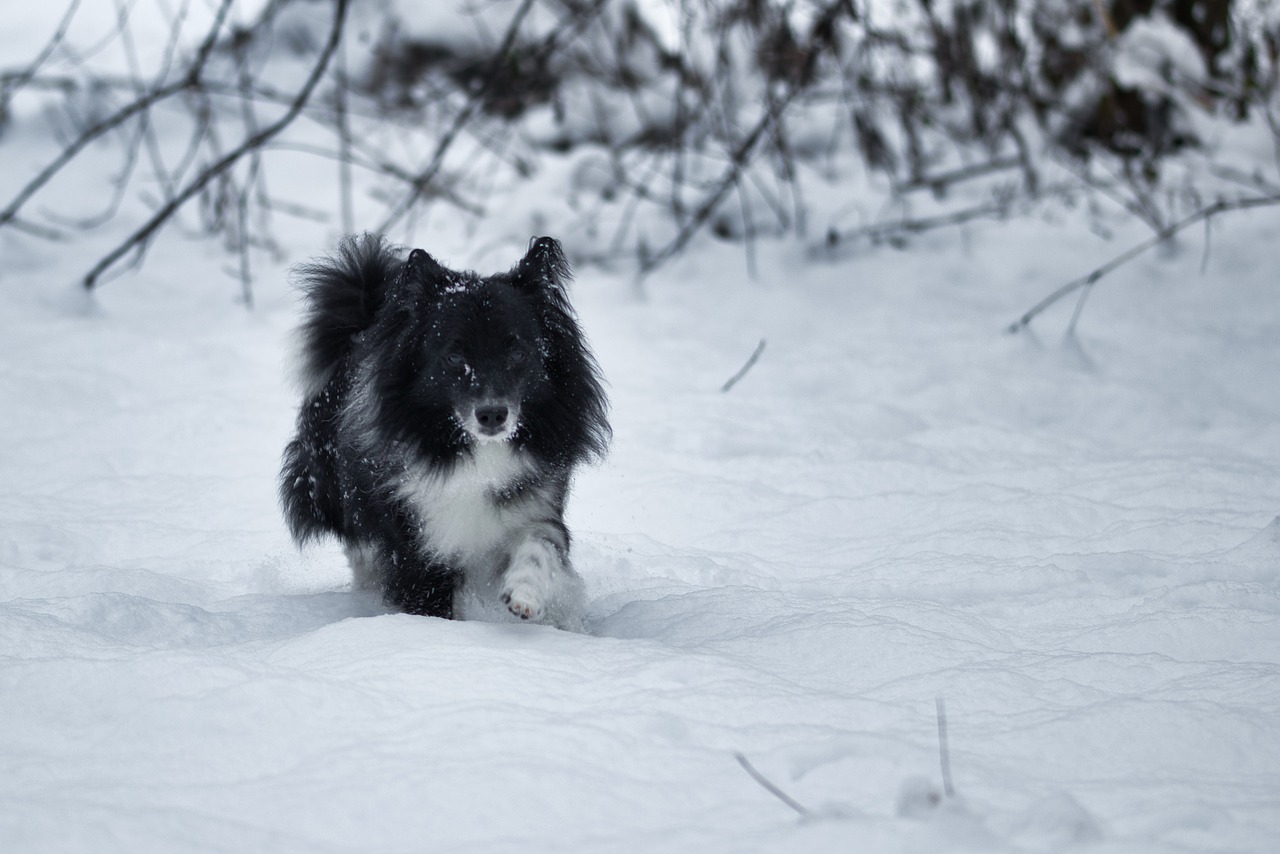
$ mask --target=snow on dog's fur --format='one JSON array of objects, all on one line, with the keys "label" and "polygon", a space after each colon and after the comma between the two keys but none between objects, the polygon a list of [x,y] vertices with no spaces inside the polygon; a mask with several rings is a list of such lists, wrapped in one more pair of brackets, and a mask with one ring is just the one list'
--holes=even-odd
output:
[{"label": "snow on dog's fur", "polygon": [[581,625],[582,583],[569,561],[570,538],[562,517],[573,467],[602,454],[609,438],[605,399],[597,368],[565,295],[570,271],[557,241],[539,237],[512,271],[487,277],[450,270],[417,248],[405,260],[379,237],[364,235],[344,240],[335,256],[299,268],[309,311],[300,329],[302,402],[295,436],[285,450],[279,490],[289,526],[299,544],[328,533],[337,536],[345,547],[357,585],[381,589],[386,603],[412,613],[452,618],[459,590],[493,591],[516,616],[569,628]]}]

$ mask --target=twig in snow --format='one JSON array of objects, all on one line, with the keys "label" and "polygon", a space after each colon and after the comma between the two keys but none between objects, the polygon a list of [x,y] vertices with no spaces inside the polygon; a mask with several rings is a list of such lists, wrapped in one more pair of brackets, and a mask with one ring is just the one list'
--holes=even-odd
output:
[{"label": "twig in snow", "polygon": [[799,814],[806,817],[810,815],[810,811],[792,798],[760,773],[749,761],[743,753],[737,752],[735,756],[738,762],[751,777],[764,788]]},{"label": "twig in snow", "polygon": [[948,797],[954,797],[955,791],[952,783],[949,754],[949,744],[947,730],[947,722],[944,701],[940,695],[936,700],[936,709],[940,756],[940,763],[944,794]]},{"label": "twig in snow", "polygon": [[906,235],[915,234],[946,227],[963,225],[972,221],[985,218],[1002,219],[1009,215],[1012,205],[1010,200],[999,199],[940,215],[916,218],[904,218],[887,222],[871,224],[843,232],[831,228],[825,236],[823,246],[814,250],[829,256],[837,256],[841,248],[855,244],[859,240],[868,240],[872,243],[901,241]]},{"label": "twig in snow", "polygon": [[916,176],[895,185],[894,192],[899,195],[920,190],[927,190],[938,196],[944,195],[952,186],[974,179],[985,177],[991,174],[1019,168],[1026,168],[1024,159],[1016,156],[993,157],[984,162],[964,166],[933,174]]},{"label": "twig in snow", "polygon": [[1006,329],[1008,333],[1014,334],[1027,327],[1041,313],[1064,297],[1077,290],[1084,289],[1068,328],[1068,335],[1073,334],[1089,289],[1099,280],[1109,273],[1150,249],[1166,241],[1190,226],[1222,213],[1276,205],[1280,204],[1280,193],[1232,200],[1220,200],[1189,215],[1183,219],[1159,230],[1155,235],[1115,257],[1090,272],[1059,287],[1026,312]]},{"label": "twig in snow", "polygon": [[727,393],[745,376],[758,360],[764,349],[766,344],[765,339],[761,339],[755,349],[746,362],[721,388],[721,393]]}]

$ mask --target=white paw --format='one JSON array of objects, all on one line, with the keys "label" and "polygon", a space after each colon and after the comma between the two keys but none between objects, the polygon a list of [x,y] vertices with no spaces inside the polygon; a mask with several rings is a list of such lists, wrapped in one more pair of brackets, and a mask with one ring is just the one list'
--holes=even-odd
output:
[{"label": "white paw", "polygon": [[544,609],[544,597],[529,584],[516,582],[504,589],[501,595],[501,601],[507,606],[511,613],[519,617],[523,620],[538,621],[542,616]]},{"label": "white paw", "polygon": [[582,581],[567,563],[561,551],[546,537],[530,536],[520,542],[512,552],[510,561],[502,577],[499,597],[512,614],[524,620],[549,624],[558,628],[580,631],[584,626],[582,616],[584,593]]}]

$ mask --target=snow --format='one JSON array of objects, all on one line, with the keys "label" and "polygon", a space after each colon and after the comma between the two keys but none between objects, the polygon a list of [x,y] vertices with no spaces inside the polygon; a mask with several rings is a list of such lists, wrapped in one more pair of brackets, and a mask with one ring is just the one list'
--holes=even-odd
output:
[{"label": "snow", "polygon": [[1136,19],[1128,26],[1116,45],[1114,72],[1117,83],[1126,87],[1162,92],[1169,91],[1171,82],[1192,82],[1203,85],[1209,76],[1198,47],[1187,33],[1179,29],[1166,16],[1159,14]]},{"label": "snow", "polygon": [[[144,267],[86,297],[71,286],[109,237],[59,247],[0,231],[0,448],[0,834],[3,852],[799,851],[1266,852],[1280,834],[1280,309],[1275,297],[1274,210],[1217,219],[1207,255],[1197,232],[1098,281],[1073,340],[1061,340],[1070,304],[1012,337],[1001,330],[1042,295],[1147,236],[1126,222],[1103,241],[1081,216],[978,225],[824,263],[793,244],[758,242],[752,265],[741,247],[707,239],[639,285],[626,273],[579,264],[572,294],[610,385],[615,436],[610,459],[576,478],[568,519],[589,602],[585,634],[516,623],[499,608],[454,623],[386,612],[373,593],[354,590],[337,546],[295,550],[276,508],[275,477],[297,404],[286,366],[297,311],[286,267],[331,248],[309,225],[276,221],[281,259],[259,258],[253,311],[242,307],[218,246],[175,230],[154,246]],[[510,268],[534,231],[560,233],[567,204],[537,182],[498,189],[478,227],[436,217],[410,238],[446,263],[487,273]],[[37,134],[17,123],[4,142],[15,165],[42,163]],[[936,698],[944,698],[955,797],[942,796]],[[738,753],[808,811],[802,817],[747,775]],[[764,338],[767,349],[729,393],[718,391]],[[543,166],[544,183],[575,168],[569,156]],[[585,252],[591,236],[565,227],[567,247]],[[847,185],[814,206],[850,204]],[[329,191],[315,169],[295,179]]]}]

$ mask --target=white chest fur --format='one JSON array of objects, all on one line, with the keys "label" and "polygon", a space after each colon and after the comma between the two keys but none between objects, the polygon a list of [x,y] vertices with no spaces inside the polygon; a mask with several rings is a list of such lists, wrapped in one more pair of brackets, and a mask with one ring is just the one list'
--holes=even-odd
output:
[{"label": "white chest fur", "polygon": [[425,468],[413,473],[399,492],[417,509],[430,548],[437,554],[468,564],[473,563],[507,541],[521,522],[521,514],[494,501],[494,494],[512,485],[528,472],[528,462],[506,442],[492,442],[476,445],[470,457],[461,461],[445,474]]}]

